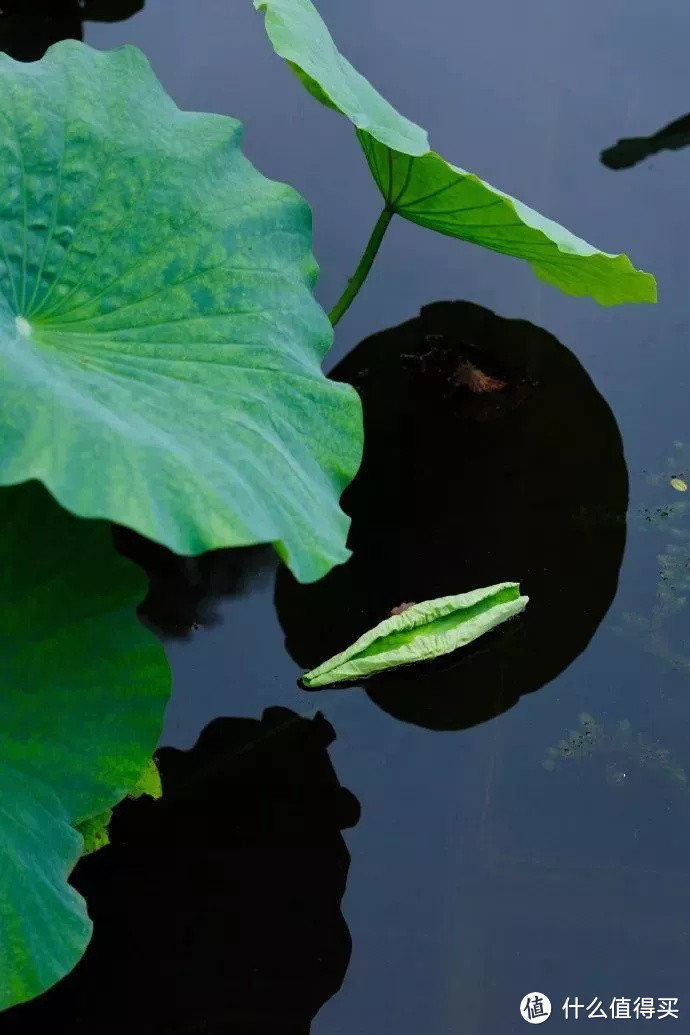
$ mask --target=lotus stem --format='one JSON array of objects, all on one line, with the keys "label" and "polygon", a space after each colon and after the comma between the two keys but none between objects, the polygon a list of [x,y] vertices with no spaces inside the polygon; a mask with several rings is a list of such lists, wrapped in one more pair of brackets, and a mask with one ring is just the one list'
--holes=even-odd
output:
[{"label": "lotus stem", "polygon": [[356,270],[343,293],[329,314],[330,323],[335,326],[347,310],[358,293],[367,276],[375,258],[386,230],[394,213],[387,205],[380,214],[371,234]]}]

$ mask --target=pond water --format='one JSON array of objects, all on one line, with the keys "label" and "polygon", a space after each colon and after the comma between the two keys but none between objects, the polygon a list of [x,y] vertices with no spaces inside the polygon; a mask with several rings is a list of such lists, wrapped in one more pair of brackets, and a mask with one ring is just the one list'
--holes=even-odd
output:
[{"label": "pond water", "polygon": [[[522,1031],[520,1000],[535,991],[551,999],[550,1032],[594,1018],[562,1010],[567,998],[611,1015],[612,999],[643,999],[677,998],[681,1032],[690,1026],[690,655],[686,598],[690,585],[690,498],[669,483],[690,477],[690,302],[687,243],[690,238],[689,9],[682,1],[602,0],[580,4],[390,0],[321,0],[319,8],[344,53],[399,109],[429,129],[433,147],[603,248],[626,253],[659,280],[659,305],[605,309],[537,282],[526,265],[394,220],[363,292],[339,325],[329,367],[363,394],[368,444],[363,470],[345,500],[353,519],[354,560],[316,586],[298,586],[263,548],[222,556],[169,573],[161,562],[151,610],[174,636],[166,640],[176,682],[159,756],[169,805],[125,804],[115,820],[112,847],[80,864],[74,882],[87,894],[98,932],[84,963],[51,994],[7,1014],[2,1031],[213,1033],[501,1035]],[[246,123],[246,153],[263,173],[297,186],[313,206],[320,300],[329,309],[353,272],[380,205],[349,124],[311,100],[272,51],[250,2],[149,0],[139,15],[116,24],[86,23],[85,39],[97,48],[136,43],[182,108],[230,113]],[[526,615],[463,655],[354,688],[306,693],[296,679],[398,605],[507,579],[518,579],[532,599]],[[507,393],[478,397],[450,383],[444,365],[453,347],[508,384]],[[644,138],[609,152],[623,138]]]}]

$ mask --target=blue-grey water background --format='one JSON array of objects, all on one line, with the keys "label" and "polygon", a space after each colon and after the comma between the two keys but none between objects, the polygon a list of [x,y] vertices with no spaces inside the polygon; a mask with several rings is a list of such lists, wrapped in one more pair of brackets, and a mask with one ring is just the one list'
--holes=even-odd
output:
[{"label": "blue-grey water background", "polygon": [[[272,569],[257,577],[247,593],[221,605],[222,622],[169,649],[176,684],[162,743],[187,748],[217,715],[259,717],[265,706],[282,704],[306,715],[321,707],[338,734],[329,752],[340,781],[361,801],[361,819],[345,836],[352,858],[343,908],[354,951],[341,989],[322,1009],[311,1027],[315,1035],[457,1035],[499,1035],[524,1029],[518,1013],[521,996],[536,990],[550,996],[554,1011],[546,1031],[561,1031],[565,996],[611,1001],[614,996],[679,996],[682,1031],[690,1021],[690,792],[679,773],[690,769],[690,645],[684,611],[664,625],[663,650],[628,614],[648,619],[658,601],[659,575],[669,542],[679,548],[681,569],[689,555],[687,514],[663,509],[684,500],[667,482],[684,461],[674,442],[690,442],[688,420],[690,311],[687,250],[690,237],[690,149],[658,154],[630,169],[613,171],[600,164],[599,153],[620,138],[651,134],[690,107],[690,9],[680,0],[654,6],[639,0],[589,0],[577,5],[489,0],[477,5],[415,0],[321,0],[320,9],[341,49],[398,109],[428,128],[433,148],[608,251],[623,251],[658,276],[659,305],[605,309],[537,282],[527,265],[394,220],[366,286],[338,328],[331,366],[366,336],[414,317],[423,305],[440,299],[466,299],[545,328],[578,356],[612,409],[623,438],[631,488],[628,540],[617,596],[589,647],[553,682],[493,720],[459,732],[434,732],[398,721],[377,708],[361,691],[328,691],[316,699],[301,692],[274,606]],[[329,308],[353,271],[380,205],[349,123],[314,102],[274,54],[249,0],[148,0],[144,10],[126,23],[87,25],[86,41],[101,48],[131,42],[144,50],[164,85],[182,108],[232,114],[246,124],[245,152],[263,173],[296,186],[314,208],[315,252],[321,266],[317,297]],[[577,729],[579,714],[588,712],[606,732],[598,747],[544,768],[548,749]],[[670,753],[674,776],[653,763],[663,749]]]}]

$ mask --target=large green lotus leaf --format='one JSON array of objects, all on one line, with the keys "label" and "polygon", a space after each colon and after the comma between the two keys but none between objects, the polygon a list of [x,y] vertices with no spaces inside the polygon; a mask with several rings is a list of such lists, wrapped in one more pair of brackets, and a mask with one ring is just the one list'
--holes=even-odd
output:
[{"label": "large green lotus leaf", "polygon": [[528,602],[528,596],[521,596],[518,583],[509,582],[413,604],[404,604],[394,610],[390,616],[362,635],[351,646],[302,676],[303,685],[311,688],[364,678],[395,667],[434,659],[468,644],[524,610]]},{"label": "large green lotus leaf", "polygon": [[135,787],[156,748],[171,682],[163,648],[136,618],[136,608],[145,592],[145,580],[137,568],[114,551],[108,524],[79,520],[60,508],[41,485],[30,483],[0,490],[0,633],[3,661],[0,694],[0,1010],[39,994],[70,970],[82,955],[91,932],[84,902],[67,881],[83,847],[75,826],[109,809]]},{"label": "large green lotus leaf", "polygon": [[354,390],[325,379],[319,365],[333,338],[329,322],[311,294],[317,270],[311,251],[311,213],[292,188],[266,180],[242,157],[240,123],[225,116],[182,112],[164,92],[142,54],[131,46],[105,54],[70,40],[52,47],[40,63],[20,64],[0,54],[0,156],[4,172],[0,188],[0,367],[4,387],[0,422],[0,484],[39,478],[66,508],[83,517],[108,517],[184,554],[257,542],[272,542],[301,580],[315,579],[346,558],[347,520],[337,500],[359,465],[362,441],[360,404]]},{"label": "large green lotus leaf", "polygon": [[352,120],[371,170],[389,210],[426,227],[527,261],[539,278],[572,295],[589,295],[602,304],[656,301],[656,284],[652,275],[635,269],[626,255],[610,255],[591,246],[556,223],[429,150],[425,132],[395,112],[340,53],[311,0],[254,0],[255,8],[265,11],[266,31],[277,53],[285,58],[312,95]]}]

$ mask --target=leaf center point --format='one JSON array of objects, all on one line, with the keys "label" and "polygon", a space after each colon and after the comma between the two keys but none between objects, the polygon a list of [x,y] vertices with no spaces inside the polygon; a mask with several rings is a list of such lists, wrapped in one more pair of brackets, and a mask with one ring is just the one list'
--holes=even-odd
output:
[{"label": "leaf center point", "polygon": [[32,331],[31,325],[27,319],[22,316],[17,316],[15,320],[18,332],[23,336],[27,338],[31,337]]}]

